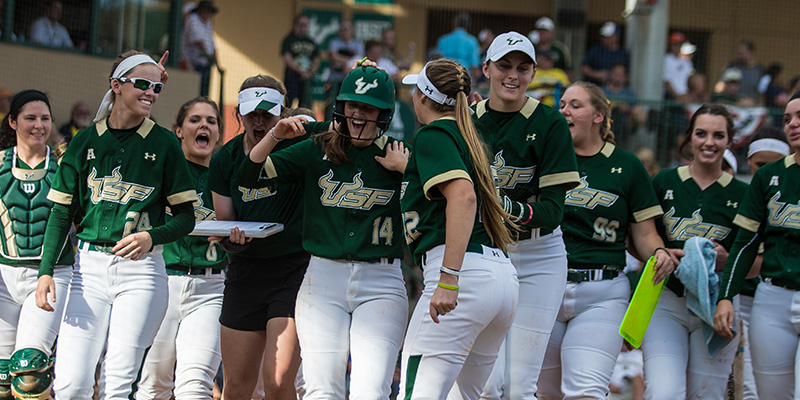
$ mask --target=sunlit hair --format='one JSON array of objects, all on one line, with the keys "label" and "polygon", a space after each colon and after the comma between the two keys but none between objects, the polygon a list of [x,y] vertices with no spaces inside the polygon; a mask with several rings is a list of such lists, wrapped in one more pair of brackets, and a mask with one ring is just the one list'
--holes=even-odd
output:
[{"label": "sunlit hair", "polygon": [[426,68],[427,76],[431,83],[442,93],[457,100],[455,106],[447,106],[431,101],[427,103],[436,111],[441,113],[454,112],[457,126],[469,148],[471,162],[474,167],[476,179],[475,185],[478,192],[481,220],[492,242],[501,250],[506,251],[509,244],[513,242],[509,228],[518,229],[517,225],[512,222],[498,200],[498,193],[488,157],[489,152],[487,146],[480,138],[474,125],[468,102],[467,95],[471,89],[471,81],[469,72],[461,65],[450,59],[439,59],[428,64]]},{"label": "sunlit hair", "polygon": [[611,104],[607,97],[601,88],[595,84],[583,81],[578,81],[571,84],[568,88],[574,86],[583,88],[588,93],[592,106],[596,112],[599,112],[603,114],[603,121],[600,126],[600,135],[603,141],[615,144],[615,136],[611,129],[611,124],[613,121],[610,117],[610,108]]},{"label": "sunlit hair", "polygon": [[703,104],[692,116],[689,122],[689,125],[686,131],[685,136],[678,149],[679,154],[689,160],[693,159],[690,149],[691,138],[693,133],[696,121],[699,116],[705,114],[724,117],[726,121],[727,140],[729,145],[731,143],[736,132],[733,118],[730,112],[725,106],[718,104]]}]

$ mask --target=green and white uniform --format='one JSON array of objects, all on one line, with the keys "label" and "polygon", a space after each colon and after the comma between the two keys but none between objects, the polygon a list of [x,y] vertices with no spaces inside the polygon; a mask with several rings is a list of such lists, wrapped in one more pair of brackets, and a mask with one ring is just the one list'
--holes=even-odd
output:
[{"label": "green and white uniform", "polygon": [[[519,242],[509,247],[509,255],[518,272],[520,285],[519,306],[506,344],[510,349],[503,349],[483,393],[484,398],[499,399],[505,382],[505,390],[514,394],[515,398],[532,399],[537,391],[537,384],[549,337],[562,301],[566,281],[567,259],[560,226],[562,218],[565,194],[579,182],[572,140],[567,122],[560,112],[530,97],[519,112],[499,112],[490,108],[488,100],[478,103],[475,108],[476,126],[492,152],[492,162],[503,193],[513,200],[523,203],[523,213],[520,219],[523,229],[519,236]],[[504,382],[506,375],[511,380]]]},{"label": "green and white uniform", "polygon": [[515,270],[507,257],[493,245],[479,217],[481,199],[478,195],[478,209],[473,216],[458,216],[473,220],[473,227],[462,265],[459,280],[458,304],[455,310],[440,317],[437,325],[430,317],[430,302],[439,280],[446,243],[446,200],[436,185],[459,179],[475,183],[475,175],[468,147],[453,118],[441,118],[422,127],[415,135],[414,148],[404,174],[405,188],[401,201],[407,243],[416,261],[423,267],[425,288],[410,321],[403,351],[400,398],[414,399],[445,398],[457,381],[461,397],[468,399],[477,399],[491,371],[502,342],[511,324],[518,297],[518,285]]},{"label": "green and white uniform", "polygon": [[[375,160],[376,156],[385,156],[387,145],[397,141],[387,136],[381,136],[366,147],[357,147],[347,143],[345,153],[348,161],[335,166],[329,161],[321,144],[317,139],[309,139],[278,152],[273,152],[262,166],[246,159],[240,171],[238,184],[254,186],[260,176],[279,184],[293,184],[302,187],[303,232],[314,232],[303,237],[303,247],[312,255],[305,278],[298,294],[295,318],[303,363],[305,398],[341,398],[345,394],[343,377],[346,372],[349,356],[352,361],[349,390],[352,398],[386,398],[390,392],[390,384],[406,325],[408,305],[401,269],[403,235],[400,215],[401,173],[387,170]],[[331,122],[307,125],[309,132],[324,130]]]},{"label": "green and white uniform", "polygon": [[[146,118],[137,128],[112,130],[104,119],[75,135],[63,157],[47,198],[58,204],[49,218],[40,275],[52,273],[52,265],[69,225],[77,214],[77,234],[79,241],[79,260],[75,265],[65,312],[65,322],[61,327],[55,387],[61,398],[90,398],[93,391],[94,376],[85,371],[93,371],[105,347],[105,396],[111,398],[128,396],[146,351],[152,343],[166,310],[168,285],[161,245],[188,234],[193,226],[191,203],[197,199],[186,162],[175,134]],[[116,242],[131,234],[147,231],[151,237],[154,247],[137,261],[116,256],[110,252]],[[176,217],[167,224],[165,208],[169,206]],[[58,239],[59,248],[48,247]]]},{"label": "green and white uniform", "polygon": [[[670,276],[655,312],[643,341],[646,397],[656,399],[693,398],[723,398],[738,342],[738,337],[712,356],[703,338],[703,332],[701,320],[687,309],[683,285],[677,277]],[[686,241],[693,237],[712,239],[727,249],[731,248],[738,228],[732,223],[748,185],[723,172],[717,180],[705,189],[701,189],[692,177],[688,165],[663,171],[654,177],[652,183],[665,214],[656,222],[656,227],[667,248],[682,249]]]},{"label": "green and white uniform", "polygon": [[[181,240],[164,245],[164,258],[169,278],[169,301],[166,314],[145,360],[136,395],[138,400],[174,398],[210,398],[215,377],[221,361],[219,316],[221,311],[224,286],[223,271],[227,263],[226,254],[218,242],[209,242],[207,237],[195,236],[185,236]],[[208,178],[208,167],[188,161],[189,171],[199,198],[193,205],[195,221],[216,220],[211,192],[206,189]]]},{"label": "green and white uniform", "polygon": [[[537,396],[541,399],[562,398],[604,398],[623,342],[618,329],[629,303],[630,289],[627,277],[621,272],[625,264],[626,241],[629,237],[631,223],[638,223],[660,216],[662,211],[651,185],[644,185],[650,178],[637,156],[606,142],[596,155],[576,157],[581,178],[579,186],[568,192],[566,197],[563,227],[569,266],[566,290],[550,339],[540,378]],[[592,341],[586,341],[585,332],[592,332]]]},{"label": "green and white uniform", "polygon": [[759,245],[763,244],[764,251],[760,274],[763,282],[757,286],[750,321],[750,340],[753,370],[760,399],[790,398],[797,389],[796,354],[798,346],[798,317],[800,313],[800,276],[798,272],[800,225],[800,167],[797,163],[795,153],[785,158],[763,166],[756,172],[734,220],[735,224],[740,227],[727,262],[720,293],[720,299],[731,299],[737,294],[758,253]]},{"label": "green and white uniform", "polygon": [[[46,159],[39,166],[30,167],[16,156],[16,147],[0,151],[0,221],[3,227],[3,233],[0,237],[0,364],[6,363],[17,350],[36,348],[49,356],[57,336],[63,311],[74,258],[72,247],[65,240],[54,274],[57,301],[53,303],[54,312],[48,312],[38,308],[35,303],[35,292],[38,282],[37,274],[41,256],[46,223],[53,204],[46,197],[58,166],[58,157],[48,147]],[[5,378],[0,375],[0,393],[4,392],[10,395],[11,378],[6,371]]]}]

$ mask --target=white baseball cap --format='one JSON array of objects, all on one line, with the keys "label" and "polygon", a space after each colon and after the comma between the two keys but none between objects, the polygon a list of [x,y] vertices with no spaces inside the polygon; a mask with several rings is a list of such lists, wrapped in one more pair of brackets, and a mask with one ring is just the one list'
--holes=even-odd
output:
[{"label": "white baseball cap", "polygon": [[725,82],[734,81],[740,82],[743,78],[742,73],[738,68],[727,68],[723,73],[719,81]]},{"label": "white baseball cap", "polygon": [[549,31],[553,31],[555,28],[554,22],[549,18],[547,17],[542,17],[536,21],[535,26],[536,29],[541,29]]},{"label": "white baseball cap", "polygon": [[692,54],[696,52],[696,46],[694,45],[690,42],[687,41],[682,44],[680,49],[680,53],[686,55]]},{"label": "white baseball cap", "polygon": [[498,35],[493,41],[488,49],[485,61],[491,61],[496,62],[510,52],[515,51],[519,51],[529,56],[535,65],[536,59],[534,47],[530,40],[525,36],[515,31],[511,31]]},{"label": "white baseball cap", "polygon": [[617,25],[614,23],[609,21],[609,22],[604,23],[604,24],[599,31],[602,36],[607,37],[613,36],[613,35],[617,33]]},{"label": "white baseball cap", "polygon": [[258,109],[266,111],[275,116],[280,116],[281,112],[281,108],[284,103],[284,96],[278,91],[272,88],[262,87],[254,87],[242,90],[238,94],[238,103],[239,111],[242,116],[246,115]]}]

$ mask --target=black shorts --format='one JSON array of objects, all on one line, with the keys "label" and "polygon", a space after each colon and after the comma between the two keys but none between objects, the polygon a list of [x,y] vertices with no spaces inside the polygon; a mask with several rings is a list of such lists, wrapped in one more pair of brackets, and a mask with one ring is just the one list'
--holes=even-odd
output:
[{"label": "black shorts", "polygon": [[219,321],[224,327],[244,331],[265,331],[268,319],[279,317],[294,317],[296,298],[311,256],[304,251],[292,254],[270,258],[253,258],[230,255],[226,276],[222,309]]}]

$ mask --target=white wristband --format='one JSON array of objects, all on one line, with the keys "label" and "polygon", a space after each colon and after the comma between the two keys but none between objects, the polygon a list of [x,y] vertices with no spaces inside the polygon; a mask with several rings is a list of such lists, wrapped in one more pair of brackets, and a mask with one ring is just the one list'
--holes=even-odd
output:
[{"label": "white wristband", "polygon": [[443,266],[441,266],[440,269],[441,272],[458,277],[460,276],[460,271]]}]

